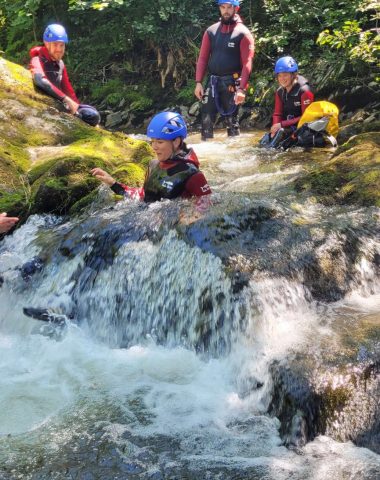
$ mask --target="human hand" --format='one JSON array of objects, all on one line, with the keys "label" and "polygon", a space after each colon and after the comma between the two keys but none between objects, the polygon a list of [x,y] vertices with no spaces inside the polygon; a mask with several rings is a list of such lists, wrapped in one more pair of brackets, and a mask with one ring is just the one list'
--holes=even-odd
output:
[{"label": "human hand", "polygon": [[6,214],[5,212],[0,214],[0,233],[5,233],[11,229],[19,220],[19,218],[17,217],[7,217],[7,212]]},{"label": "human hand", "polygon": [[111,186],[115,183],[115,179],[109,174],[102,169],[97,167],[91,170],[91,174],[106,185]]},{"label": "human hand", "polygon": [[235,97],[235,104],[238,105],[244,103],[246,95],[246,93],[242,90],[237,90]]},{"label": "human hand", "polygon": [[270,132],[272,136],[276,134],[279,129],[282,128],[281,125],[281,123],[275,123],[277,124],[273,124],[270,130]]},{"label": "human hand", "polygon": [[79,107],[79,104],[77,103],[69,97],[67,95],[63,100],[64,104],[65,104],[72,114],[75,114],[77,111]]},{"label": "human hand", "polygon": [[203,94],[204,96],[204,91],[202,83],[198,82],[197,81],[196,86],[194,92],[195,96],[200,100],[202,100]]}]

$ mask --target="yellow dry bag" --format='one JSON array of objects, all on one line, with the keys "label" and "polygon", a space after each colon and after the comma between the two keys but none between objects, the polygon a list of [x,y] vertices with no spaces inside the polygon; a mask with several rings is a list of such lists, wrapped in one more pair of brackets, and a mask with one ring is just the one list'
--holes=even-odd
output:
[{"label": "yellow dry bag", "polygon": [[338,120],[339,110],[337,106],[327,101],[318,101],[310,104],[305,110],[298,123],[297,128],[299,128],[305,123],[309,123],[319,119],[323,117],[329,117],[330,119],[325,129],[328,134],[336,137],[338,133],[339,129],[339,125]]}]

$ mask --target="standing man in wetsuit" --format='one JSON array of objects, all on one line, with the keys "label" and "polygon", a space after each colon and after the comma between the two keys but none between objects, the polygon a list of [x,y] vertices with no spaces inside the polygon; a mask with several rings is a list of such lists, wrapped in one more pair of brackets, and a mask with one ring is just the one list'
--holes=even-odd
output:
[{"label": "standing man in wetsuit", "polygon": [[[252,68],[252,61],[254,54],[254,39],[247,27],[243,25],[241,18],[237,13],[239,9],[239,0],[217,0],[221,16],[220,21],[210,26],[206,31],[203,36],[200,52],[196,68],[196,87],[194,93],[197,98],[202,101],[202,124],[201,131],[202,141],[213,137],[213,128],[218,111],[225,119],[228,136],[234,136],[239,135],[238,107],[245,101],[246,91],[248,81]],[[209,74],[206,85],[204,90],[202,82],[207,69]]]},{"label": "standing man in wetsuit", "polygon": [[100,115],[94,107],[80,104],[69,79],[67,71],[63,59],[68,38],[65,28],[61,25],[57,24],[49,24],[45,30],[43,36],[44,46],[39,46],[33,47],[30,51],[30,68],[35,86],[43,91],[50,96],[59,100],[63,103],[66,109],[90,125],[95,126],[100,122]]}]

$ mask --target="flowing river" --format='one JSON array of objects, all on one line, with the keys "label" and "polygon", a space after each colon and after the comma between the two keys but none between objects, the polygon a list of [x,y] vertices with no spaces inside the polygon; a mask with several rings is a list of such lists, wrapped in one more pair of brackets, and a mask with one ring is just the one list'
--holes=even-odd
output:
[{"label": "flowing river", "polygon": [[[107,188],[100,188],[99,200],[86,215],[68,220],[49,216],[35,216],[0,243],[0,479],[49,479],[308,480],[375,480],[380,478],[379,432],[371,434],[370,450],[348,440],[364,438],[378,417],[378,390],[372,392],[376,401],[369,403],[370,384],[352,415],[337,417],[320,433],[311,419],[295,413],[292,423],[297,432],[286,431],[276,413],[284,397],[275,381],[277,369],[298,365],[300,371],[310,368],[321,386],[331,373],[333,382],[344,384],[340,366],[343,360],[355,369],[369,362],[380,346],[379,213],[375,208],[323,206],[311,198],[294,193],[290,185],[302,172],[304,163],[332,154],[328,150],[282,153],[259,150],[253,146],[260,134],[245,134],[237,139],[226,139],[219,133],[214,141],[200,144],[197,136],[190,138],[214,192],[212,207],[200,214],[189,201],[165,201],[147,205],[124,200],[115,205]],[[50,322],[33,319],[22,312],[37,315],[49,317]],[[308,424],[309,434],[301,437]]]}]

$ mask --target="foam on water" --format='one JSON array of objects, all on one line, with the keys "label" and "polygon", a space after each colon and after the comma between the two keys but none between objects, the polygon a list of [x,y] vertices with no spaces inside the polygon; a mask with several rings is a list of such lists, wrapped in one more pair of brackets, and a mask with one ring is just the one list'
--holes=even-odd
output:
[{"label": "foam on water", "polygon": [[[170,284],[160,277],[160,273],[175,280],[177,297],[186,287],[186,280],[197,279],[199,288],[208,281],[212,292],[225,294],[231,287],[219,259],[181,242],[174,233],[168,233],[158,244],[148,240],[127,243],[119,250],[112,267],[98,273],[92,291],[83,292],[81,310],[92,314],[87,317],[87,328],[69,324],[65,333],[57,340],[37,333],[40,322],[26,318],[22,313],[23,306],[38,306],[40,302],[58,311],[68,312],[73,309],[73,273],[83,265],[82,255],[68,259],[58,267],[53,264],[45,266],[46,278],[39,281],[37,290],[17,282],[21,265],[40,252],[35,238],[57,220],[53,218],[32,217],[27,223],[2,242],[0,252],[0,272],[6,280],[0,291],[0,445],[29,445],[22,452],[23,456],[33,455],[33,449],[45,445],[57,450],[70,443],[75,435],[87,436],[88,424],[97,424],[119,445],[126,444],[125,433],[130,432],[143,438],[170,436],[180,443],[176,461],[189,462],[200,472],[213,466],[233,468],[263,467],[269,480],[313,480],[375,478],[380,472],[380,456],[350,443],[338,443],[327,437],[319,437],[297,452],[286,449],[280,440],[278,419],[267,416],[271,383],[268,367],[274,360],[282,360],[289,351],[305,350],[312,336],[317,340],[331,334],[330,325],[322,324],[320,308],[310,300],[309,292],[299,281],[256,275],[241,294],[241,298],[253,313],[247,319],[245,329],[236,334],[231,352],[220,358],[205,358],[184,347],[159,346],[155,342],[154,327],[147,336],[139,324],[135,326],[136,340],[129,348],[113,348],[91,336],[91,320],[99,330],[109,328],[106,316],[118,293],[124,293],[119,278],[124,275],[136,300],[134,307],[140,320],[161,309],[155,301],[161,287],[168,294]],[[380,300],[374,268],[364,257],[357,267],[360,283],[354,286],[349,299],[332,307],[352,306],[364,312],[379,312]],[[156,289],[149,288],[157,296],[149,302],[144,302],[144,271],[148,271]],[[168,271],[163,262],[175,245],[178,255]],[[161,206],[157,204],[148,209],[160,229],[159,215]],[[120,410],[125,415],[118,422],[108,418],[109,410]],[[194,263],[204,266],[201,273],[191,270]],[[316,216],[315,207],[311,204],[305,214]],[[172,460],[163,453],[158,462],[167,463]],[[203,154],[216,146],[205,143]],[[186,265],[186,279],[177,274]],[[196,312],[196,305],[192,305],[182,312]],[[119,213],[117,207],[112,213],[114,221]],[[378,248],[369,243],[367,248]],[[218,145],[226,151],[228,146]]]}]

